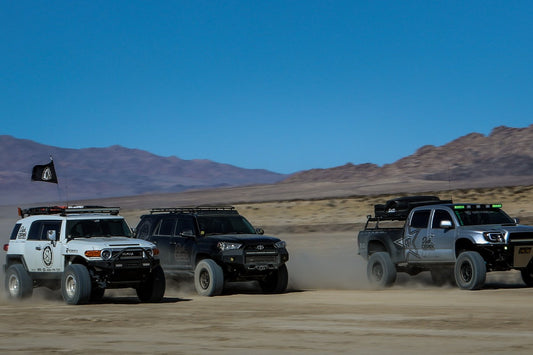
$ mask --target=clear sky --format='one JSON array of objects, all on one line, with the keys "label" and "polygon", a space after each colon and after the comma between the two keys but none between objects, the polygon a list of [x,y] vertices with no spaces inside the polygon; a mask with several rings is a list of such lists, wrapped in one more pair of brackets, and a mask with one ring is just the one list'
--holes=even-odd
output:
[{"label": "clear sky", "polygon": [[262,168],[283,173],[361,163],[388,164],[412,153],[425,144],[442,145],[471,132],[487,134],[496,126],[525,127],[533,123],[533,1],[423,1],[316,1],[312,0],[170,1],[111,1],[107,0],[57,1],[0,0],[0,133],[65,148],[107,147],[115,144],[184,159],[207,159],[246,168]]}]

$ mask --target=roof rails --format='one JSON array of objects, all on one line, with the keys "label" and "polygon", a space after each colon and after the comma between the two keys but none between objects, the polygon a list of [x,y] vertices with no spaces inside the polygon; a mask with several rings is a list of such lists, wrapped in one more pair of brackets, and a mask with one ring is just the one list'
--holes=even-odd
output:
[{"label": "roof rails", "polygon": [[21,218],[28,216],[37,215],[51,215],[58,214],[62,216],[66,216],[68,214],[93,214],[98,213],[103,214],[118,215],[120,207],[87,206],[48,206],[46,207],[33,207],[25,209],[18,208],[18,213]]},{"label": "roof rails", "polygon": [[238,211],[232,206],[194,206],[190,207],[186,207],[166,208],[152,208],[149,214],[166,212],[171,213],[194,213],[217,214],[238,214]]}]

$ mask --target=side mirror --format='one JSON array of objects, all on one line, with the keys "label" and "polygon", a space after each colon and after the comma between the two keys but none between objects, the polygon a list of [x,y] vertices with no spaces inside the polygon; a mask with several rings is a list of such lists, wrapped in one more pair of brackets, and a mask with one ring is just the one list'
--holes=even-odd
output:
[{"label": "side mirror", "polygon": [[54,230],[47,230],[47,239],[51,241],[56,241],[57,239],[56,235],[56,231]]},{"label": "side mirror", "polygon": [[440,228],[447,229],[452,229],[453,227],[452,221],[448,220],[444,220],[440,222]]},{"label": "side mirror", "polygon": [[513,219],[515,223],[516,224],[520,224],[520,219],[515,217],[514,219],[513,217]]},{"label": "side mirror", "polygon": [[263,235],[264,234],[264,230],[261,228],[256,228],[256,233],[260,235]]}]

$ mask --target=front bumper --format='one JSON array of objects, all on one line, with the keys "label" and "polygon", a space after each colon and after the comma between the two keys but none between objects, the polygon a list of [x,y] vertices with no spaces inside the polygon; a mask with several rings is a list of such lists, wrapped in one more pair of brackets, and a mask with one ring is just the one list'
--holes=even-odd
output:
[{"label": "front bumper", "polygon": [[286,263],[289,259],[289,255],[286,249],[249,250],[245,249],[240,249],[236,250],[223,251],[220,255],[221,263],[226,266],[227,271],[230,271],[234,273],[247,274],[268,273],[269,271],[276,270],[282,265]]},{"label": "front bumper", "polygon": [[92,274],[93,279],[103,287],[107,288],[114,287],[127,287],[138,284],[146,280],[152,272],[152,270],[160,264],[160,260],[150,256],[141,249],[126,249],[113,254],[109,260],[94,260],[88,261],[89,270]]}]

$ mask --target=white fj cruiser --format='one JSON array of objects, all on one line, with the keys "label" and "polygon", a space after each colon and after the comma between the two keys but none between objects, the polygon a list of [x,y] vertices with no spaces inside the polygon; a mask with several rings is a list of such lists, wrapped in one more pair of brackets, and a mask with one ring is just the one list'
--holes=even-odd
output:
[{"label": "white fj cruiser", "polygon": [[9,298],[20,299],[30,297],[34,287],[44,286],[53,289],[60,289],[65,302],[69,304],[81,304],[101,299],[106,288],[135,288],[141,302],[158,302],[162,300],[165,290],[165,277],[159,262],[159,251],[154,244],[144,240],[131,238],[131,231],[123,217],[118,215],[119,208],[91,207],[78,207],[38,207],[23,210],[19,209],[19,215],[23,218],[17,221],[11,234],[9,244],[3,247],[7,252],[4,268],[5,274],[5,286]]}]

